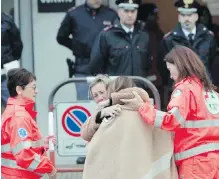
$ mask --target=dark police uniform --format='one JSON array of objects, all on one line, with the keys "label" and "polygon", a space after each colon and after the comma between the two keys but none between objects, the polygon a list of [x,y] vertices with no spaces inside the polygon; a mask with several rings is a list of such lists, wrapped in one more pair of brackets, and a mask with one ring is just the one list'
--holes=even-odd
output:
[{"label": "dark police uniform", "polygon": [[1,68],[3,68],[3,65],[12,61],[17,60],[21,57],[22,49],[23,49],[23,45],[20,37],[20,33],[18,29],[15,24],[9,16],[4,13],[1,13]]},{"label": "dark police uniform", "polygon": [[100,33],[93,48],[91,56],[90,66],[92,74],[105,73],[112,75],[126,75],[139,76],[146,77],[147,73],[151,66],[151,60],[148,53],[148,40],[149,42],[148,33],[141,31],[141,24],[136,25],[131,39],[129,34],[125,32],[121,26],[120,21],[116,20],[113,26],[109,27]]},{"label": "dark police uniform", "polygon": [[[90,73],[88,66],[91,48],[95,39],[99,32],[107,26],[111,24],[116,19],[117,15],[115,11],[107,7],[103,6],[97,9],[92,9],[86,4],[76,7],[74,7],[68,11],[63,21],[62,22],[57,35],[57,39],[58,43],[72,50],[76,58],[76,65],[75,67],[76,73],[80,73],[89,75]],[[72,38],[69,36],[72,35]]]},{"label": "dark police uniform", "polygon": [[1,100],[3,105],[5,106],[9,95],[7,88],[6,75],[3,66],[4,65],[20,58],[22,53],[23,46],[20,35],[20,32],[13,21],[12,18],[4,13],[1,13]]},{"label": "dark police uniform", "polygon": [[[92,74],[102,73],[106,73],[110,75],[129,75],[146,77],[148,71],[151,67],[151,60],[148,53],[148,46],[149,38],[146,32],[142,31],[144,27],[140,24],[136,24],[133,31],[129,34],[122,26],[119,20],[116,20],[113,25],[107,28],[100,33],[93,47],[91,55],[91,60],[89,65],[91,70]],[[116,4],[120,7],[118,8],[137,9],[139,5],[131,0],[128,3],[127,0],[119,0]]]},{"label": "dark police uniform", "polygon": [[[76,7],[74,7],[68,11],[63,21],[62,22],[57,35],[57,39],[58,43],[72,50],[75,57],[74,73],[75,77],[85,77],[91,74],[89,66],[90,56],[91,49],[96,37],[100,31],[113,22],[117,17],[117,15],[115,11],[109,8],[102,5],[99,9],[93,9],[89,7],[87,3],[86,4]],[[77,97],[78,100],[86,100],[88,97],[88,84],[84,83],[76,83]],[[68,37],[72,34],[72,38]]]},{"label": "dark police uniform", "polygon": [[165,35],[161,45],[162,51],[162,57],[159,58],[158,68],[161,74],[161,75],[166,83],[167,84],[169,76],[169,72],[167,71],[165,62],[163,60],[165,55],[176,45],[183,45],[190,48],[191,49],[197,53],[208,70],[210,70],[210,67],[217,48],[216,43],[214,36],[211,31],[209,31],[206,27],[201,24],[196,25],[197,31],[195,37],[195,38],[192,44],[190,42],[185,36],[183,32],[180,24],[178,24],[173,31]]},{"label": "dark police uniform", "polygon": [[[200,58],[209,72],[211,71],[210,67],[213,59],[216,53],[217,48],[216,41],[212,32],[208,30],[205,26],[201,24],[197,24],[196,27],[196,33],[193,40],[191,41],[186,37],[183,31],[180,23],[178,23],[174,30],[165,35],[163,41],[162,39],[161,47],[161,51],[159,55],[158,68],[163,79],[164,84],[168,84],[169,78],[169,73],[166,67],[166,65],[163,59],[164,59],[165,55],[176,45],[182,45],[187,47],[193,50]],[[185,5],[183,0],[179,0],[175,5],[180,8],[183,7],[182,11],[184,10],[189,12],[190,9],[196,9],[198,5],[197,5],[195,1],[191,4],[189,4],[185,9]]]}]

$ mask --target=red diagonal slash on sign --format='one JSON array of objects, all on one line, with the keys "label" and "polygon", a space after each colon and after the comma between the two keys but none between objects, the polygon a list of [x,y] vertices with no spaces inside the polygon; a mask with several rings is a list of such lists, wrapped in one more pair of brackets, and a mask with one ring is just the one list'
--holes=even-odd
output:
[{"label": "red diagonal slash on sign", "polygon": [[[71,114],[73,113],[68,112],[68,115],[71,116],[71,120],[73,118],[78,125],[79,127],[83,125],[83,124],[79,119],[78,121],[77,117],[74,116],[76,115]],[[72,121],[74,122],[73,119]]]}]

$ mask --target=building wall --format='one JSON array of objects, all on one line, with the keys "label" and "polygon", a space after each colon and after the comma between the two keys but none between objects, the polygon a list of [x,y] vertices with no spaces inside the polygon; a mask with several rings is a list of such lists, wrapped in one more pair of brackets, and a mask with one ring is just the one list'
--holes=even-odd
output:
[{"label": "building wall", "polygon": [[9,14],[10,9],[13,8],[14,4],[14,0],[1,0],[1,11],[7,14]]},{"label": "building wall", "polygon": [[[177,12],[175,7],[174,6],[173,0],[143,0],[144,3],[151,2],[155,3],[157,5],[159,13],[159,22],[160,26],[164,33],[166,33],[172,30],[177,22]],[[219,24],[219,0],[204,0],[207,2],[203,2],[203,0],[199,0],[200,3],[207,3],[208,6],[213,16],[213,22],[217,24]]]},{"label": "building wall", "polygon": [[175,9],[173,4],[173,0],[144,0],[143,3],[151,2],[156,4],[158,8],[159,18],[159,22],[160,26],[164,33],[166,33],[172,30],[172,29],[175,25],[177,21],[177,16],[176,9]]}]

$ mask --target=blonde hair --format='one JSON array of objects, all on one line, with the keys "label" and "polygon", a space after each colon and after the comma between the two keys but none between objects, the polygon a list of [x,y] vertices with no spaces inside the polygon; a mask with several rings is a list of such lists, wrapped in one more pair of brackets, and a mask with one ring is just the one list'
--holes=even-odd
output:
[{"label": "blonde hair", "polygon": [[100,74],[99,74],[95,77],[94,81],[91,82],[89,86],[89,88],[88,95],[92,97],[93,99],[91,88],[92,90],[92,87],[99,83],[102,83],[106,85],[106,89],[107,88],[109,83],[110,83],[111,80],[108,75]]}]

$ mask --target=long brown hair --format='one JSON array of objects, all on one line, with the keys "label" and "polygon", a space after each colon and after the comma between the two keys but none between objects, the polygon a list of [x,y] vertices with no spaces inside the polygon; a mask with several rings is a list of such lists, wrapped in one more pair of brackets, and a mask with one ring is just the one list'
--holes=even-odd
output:
[{"label": "long brown hair", "polygon": [[210,90],[214,88],[210,79],[208,75],[205,67],[203,63],[195,52],[188,48],[183,46],[177,45],[166,55],[164,60],[175,65],[179,71],[179,77],[178,81],[180,81],[185,78],[188,77],[192,77],[194,76],[198,78],[203,84],[206,90]]},{"label": "long brown hair", "polygon": [[130,87],[134,87],[136,86],[133,80],[132,79],[125,76],[120,76],[118,77],[114,80],[109,83],[107,90],[109,95],[114,92],[117,92],[123,89],[130,88]]}]

